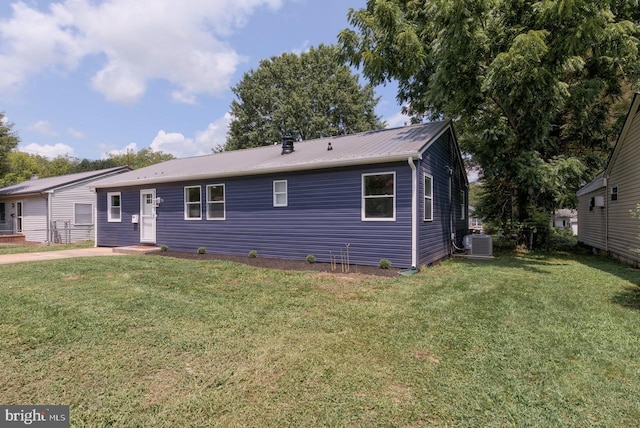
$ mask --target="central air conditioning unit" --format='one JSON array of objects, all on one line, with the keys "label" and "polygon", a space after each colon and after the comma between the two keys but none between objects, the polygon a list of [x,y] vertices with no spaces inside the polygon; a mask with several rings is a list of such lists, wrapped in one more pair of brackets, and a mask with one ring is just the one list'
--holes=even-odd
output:
[{"label": "central air conditioning unit", "polygon": [[473,234],[464,236],[464,245],[468,252],[469,256],[474,257],[492,257],[492,236],[483,234]]}]

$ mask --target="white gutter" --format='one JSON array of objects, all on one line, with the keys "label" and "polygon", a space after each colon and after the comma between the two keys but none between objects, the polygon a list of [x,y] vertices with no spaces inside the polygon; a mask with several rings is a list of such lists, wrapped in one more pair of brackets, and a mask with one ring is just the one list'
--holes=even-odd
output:
[{"label": "white gutter", "polygon": [[413,157],[409,157],[407,160],[412,172],[412,214],[411,247],[412,260],[411,265],[412,268],[417,268],[418,262],[418,247],[417,243],[418,237],[418,193],[417,170]]}]

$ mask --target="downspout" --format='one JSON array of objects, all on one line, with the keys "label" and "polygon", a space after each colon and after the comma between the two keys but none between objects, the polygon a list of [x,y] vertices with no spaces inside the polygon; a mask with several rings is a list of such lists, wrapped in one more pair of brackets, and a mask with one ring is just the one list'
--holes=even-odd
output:
[{"label": "downspout", "polygon": [[417,241],[418,229],[418,193],[417,170],[413,157],[408,157],[408,163],[411,169],[412,177],[412,214],[411,243],[411,249],[412,259],[411,266],[413,269],[417,268],[418,262],[418,245]]},{"label": "downspout", "polygon": [[609,195],[608,179],[607,177],[603,177],[604,184],[605,188],[604,202],[605,206],[604,205],[605,215],[605,250],[608,254],[608,245],[609,241],[608,230],[608,214],[609,200],[610,202]]},{"label": "downspout", "polygon": [[98,229],[98,214],[97,216],[98,207],[97,190],[95,187],[90,189],[95,193],[96,197],[94,198],[95,202],[95,208],[93,211],[94,233],[94,247],[97,247]]}]

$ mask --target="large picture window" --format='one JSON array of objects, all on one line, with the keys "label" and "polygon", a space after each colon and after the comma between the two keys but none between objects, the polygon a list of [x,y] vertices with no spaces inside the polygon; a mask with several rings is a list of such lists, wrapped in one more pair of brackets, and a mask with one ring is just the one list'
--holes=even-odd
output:
[{"label": "large picture window", "polygon": [[287,180],[277,180],[273,182],[273,207],[288,207],[288,185]]},{"label": "large picture window", "polygon": [[108,222],[121,222],[122,217],[121,194],[120,192],[108,192],[107,195],[107,199],[108,209],[107,207]]},{"label": "large picture window", "polygon": [[93,225],[93,204],[78,203],[74,203],[74,225]]},{"label": "large picture window", "polygon": [[433,221],[433,180],[432,176],[425,174],[424,177],[424,221]]},{"label": "large picture window", "polygon": [[207,189],[207,220],[223,220],[226,218],[225,201],[225,188],[224,184],[219,184],[215,185],[208,185],[206,189]]},{"label": "large picture window", "polygon": [[202,217],[201,194],[201,186],[189,186],[184,188],[185,201],[184,214],[186,220],[200,220]]},{"label": "large picture window", "polygon": [[0,202],[0,223],[4,223],[6,221],[6,217],[5,204],[4,202]]},{"label": "large picture window", "polygon": [[363,174],[362,179],[362,193],[363,197],[362,204],[362,220],[375,221],[390,221],[395,220],[395,172],[372,174]]}]

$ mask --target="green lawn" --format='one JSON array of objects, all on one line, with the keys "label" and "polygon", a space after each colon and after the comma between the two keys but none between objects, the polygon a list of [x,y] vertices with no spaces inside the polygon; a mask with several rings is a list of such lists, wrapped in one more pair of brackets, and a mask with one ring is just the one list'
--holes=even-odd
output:
[{"label": "green lawn", "polygon": [[636,426],[640,420],[640,272],[608,260],[586,256],[502,257],[492,261],[450,260],[411,277],[385,278],[264,270],[227,262],[184,260],[153,256],[125,256],[24,263],[0,266],[0,404],[71,404],[71,426],[307,426],[410,426]]},{"label": "green lawn", "polygon": [[0,255],[8,254],[29,253],[34,252],[55,251],[82,248],[89,248],[94,246],[94,241],[83,241],[71,244],[4,244],[0,243]]}]

